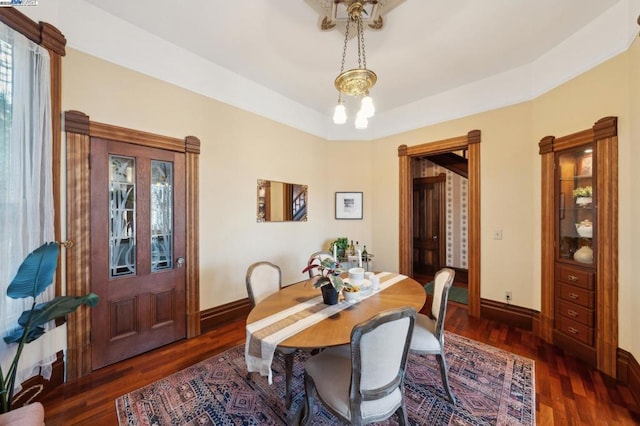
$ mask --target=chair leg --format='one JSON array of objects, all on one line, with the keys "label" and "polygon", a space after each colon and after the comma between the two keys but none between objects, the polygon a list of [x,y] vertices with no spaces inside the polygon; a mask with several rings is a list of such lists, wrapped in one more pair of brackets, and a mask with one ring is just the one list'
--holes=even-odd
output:
[{"label": "chair leg", "polygon": [[456,403],[456,399],[450,387],[448,379],[448,368],[444,354],[435,354],[440,367],[441,377],[443,385],[451,403],[455,405]]},{"label": "chair leg", "polygon": [[285,405],[288,410],[292,404],[291,385],[293,372],[293,368],[294,358],[295,353],[285,354]]},{"label": "chair leg", "polygon": [[403,402],[400,407],[396,410],[396,414],[398,419],[398,423],[400,426],[409,425],[408,421],[407,412],[404,402]]},{"label": "chair leg", "polygon": [[310,376],[309,377],[305,371],[304,379],[305,395],[306,393],[302,420],[301,424],[306,425],[310,424],[313,416],[313,410],[314,398],[315,386]]}]

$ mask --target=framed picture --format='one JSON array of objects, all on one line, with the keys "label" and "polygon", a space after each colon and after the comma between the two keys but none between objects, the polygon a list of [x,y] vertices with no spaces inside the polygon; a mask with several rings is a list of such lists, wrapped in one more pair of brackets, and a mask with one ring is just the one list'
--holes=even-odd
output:
[{"label": "framed picture", "polygon": [[335,219],[363,219],[363,192],[336,192],[335,205]]},{"label": "framed picture", "polygon": [[592,174],[592,154],[586,154],[580,158],[578,166],[578,175],[581,176],[591,176]]}]

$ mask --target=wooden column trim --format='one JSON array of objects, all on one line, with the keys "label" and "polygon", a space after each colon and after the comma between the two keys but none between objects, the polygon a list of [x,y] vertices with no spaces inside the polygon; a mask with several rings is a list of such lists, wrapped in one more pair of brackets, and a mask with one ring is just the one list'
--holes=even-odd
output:
[{"label": "wooden column trim", "polygon": [[399,273],[412,277],[412,207],[411,209],[412,201],[411,165],[412,161],[408,154],[407,145],[402,145],[398,147],[399,163],[399,255]]},{"label": "wooden column trim", "polygon": [[186,292],[186,317],[187,339],[200,335],[201,331],[199,293],[199,211],[199,168],[200,140],[193,136],[189,136],[185,139],[186,161],[186,219],[187,233],[186,237],[187,251]]},{"label": "wooden column trim", "polygon": [[399,163],[399,259],[399,272],[406,275],[412,276],[412,173],[411,168],[412,160],[426,155],[467,149],[468,153],[469,176],[468,180],[469,190],[469,228],[468,235],[469,257],[469,275],[468,279],[469,297],[468,311],[471,316],[480,316],[481,239],[480,202],[481,198],[480,189],[481,176],[480,169],[480,150],[481,134],[480,130],[472,130],[466,135],[444,140],[412,146],[400,145],[398,149]]},{"label": "wooden column trim", "polygon": [[54,55],[61,56],[65,56],[66,39],[62,33],[53,25],[43,22],[37,23],[13,7],[2,7],[0,10],[0,20],[14,30],[19,32],[35,43],[47,49]]},{"label": "wooden column trim", "polygon": [[[89,160],[90,148],[90,138],[88,134],[66,131],[67,180],[67,194],[74,194],[67,197],[67,238],[74,241],[74,246],[66,250],[66,291],[68,295],[82,295],[87,294],[91,291],[90,256],[91,251],[90,214],[91,201]],[[89,309],[84,306],[68,315],[67,330],[67,380],[71,381],[91,373],[91,317]],[[68,113],[64,117],[71,117]]]},{"label": "wooden column trim", "polygon": [[554,284],[555,226],[554,215],[555,209],[554,202],[555,198],[554,173],[555,163],[554,165],[553,145],[555,138],[551,136],[547,136],[540,141],[539,146],[542,157],[541,174],[542,178],[541,197],[541,306],[539,332],[541,338],[547,342],[551,343],[553,339],[554,311]]},{"label": "wooden column trim", "polygon": [[468,179],[468,207],[469,211],[468,220],[468,263],[469,267],[468,282],[468,289],[469,293],[468,304],[468,309],[469,315],[480,318],[481,263],[481,192],[480,131],[478,130],[469,133],[471,141],[468,145],[468,166],[469,170]]}]

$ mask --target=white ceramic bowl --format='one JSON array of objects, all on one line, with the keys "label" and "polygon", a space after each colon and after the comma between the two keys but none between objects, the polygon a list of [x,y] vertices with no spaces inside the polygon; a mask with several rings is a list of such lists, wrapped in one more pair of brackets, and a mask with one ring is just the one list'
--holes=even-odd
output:
[{"label": "white ceramic bowl", "polygon": [[356,302],[360,296],[360,292],[348,292],[343,290],[343,292],[344,298],[347,302],[352,303]]},{"label": "white ceramic bowl", "polygon": [[587,224],[581,223],[577,223],[576,225],[575,223],[576,229],[580,237],[587,238],[592,238],[593,234],[593,227],[591,223]]}]

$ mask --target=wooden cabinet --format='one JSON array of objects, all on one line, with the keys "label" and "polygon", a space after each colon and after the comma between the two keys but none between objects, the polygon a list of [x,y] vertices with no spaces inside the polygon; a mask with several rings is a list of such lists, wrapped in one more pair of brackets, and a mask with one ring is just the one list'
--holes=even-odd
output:
[{"label": "wooden cabinet", "polygon": [[542,162],[542,266],[540,336],[578,357],[612,377],[616,376],[617,329],[617,123],[616,117],[607,117],[596,122],[592,128],[562,137],[547,136],[539,143]]}]

